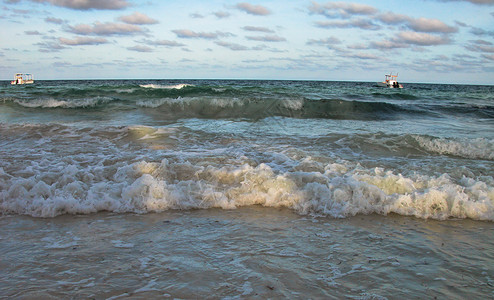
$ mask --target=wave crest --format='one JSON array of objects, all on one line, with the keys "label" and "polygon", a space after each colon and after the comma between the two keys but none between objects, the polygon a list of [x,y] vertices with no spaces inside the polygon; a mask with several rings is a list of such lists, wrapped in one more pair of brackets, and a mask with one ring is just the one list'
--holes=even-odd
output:
[{"label": "wave crest", "polygon": [[151,84],[140,84],[142,85],[138,85],[143,88],[160,89],[182,89],[186,87],[192,86],[194,85],[188,84],[181,84],[169,85]]},{"label": "wave crest", "polygon": [[413,135],[413,137],[417,142],[421,148],[425,149],[426,151],[443,155],[448,155],[474,159],[494,160],[494,140],[485,138],[467,139],[454,139],[438,138],[427,136],[423,136]]},{"label": "wave crest", "polygon": [[113,98],[105,97],[93,97],[89,98],[80,99],[72,100],[59,100],[52,98],[42,98],[27,100],[15,100],[14,102],[24,107],[31,108],[69,108],[73,109],[80,108],[91,108],[111,102]]},{"label": "wave crest", "polygon": [[390,213],[443,220],[450,218],[465,218],[494,221],[494,179],[486,176],[483,180],[464,177],[460,180],[454,180],[447,173],[438,177],[419,175],[408,177],[378,168],[373,170],[351,169],[344,165],[334,163],[319,166],[315,172],[314,165],[320,164],[308,158],[296,170],[281,172],[263,163],[256,166],[245,164],[233,166],[201,166],[187,162],[174,162],[164,159],[160,162],[140,161],[113,169],[103,170],[98,166],[91,168],[70,164],[61,168],[62,173],[53,178],[46,174],[42,176],[34,175],[28,178],[16,177],[0,168],[0,208],[2,213],[25,214],[38,217],[51,217],[62,214],[84,214],[102,211],[143,213],[164,211],[171,209],[199,209],[216,208],[231,209],[244,206],[259,205],[270,207],[287,207],[301,214],[316,214],[342,218],[359,214],[370,214],[375,213],[385,215]]}]

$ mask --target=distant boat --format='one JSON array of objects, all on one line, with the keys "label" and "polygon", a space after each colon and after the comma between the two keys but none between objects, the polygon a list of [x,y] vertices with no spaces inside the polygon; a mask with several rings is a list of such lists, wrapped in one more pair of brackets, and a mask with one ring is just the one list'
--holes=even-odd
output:
[{"label": "distant boat", "polygon": [[34,83],[34,79],[32,74],[24,73],[17,73],[16,75],[15,73],[14,79],[15,80],[11,81],[11,85],[27,84],[31,84]]},{"label": "distant boat", "polygon": [[388,74],[390,75],[385,75],[385,81],[376,83],[378,84],[376,85],[380,87],[393,88],[403,88],[403,85],[397,82],[398,73],[397,75]]}]

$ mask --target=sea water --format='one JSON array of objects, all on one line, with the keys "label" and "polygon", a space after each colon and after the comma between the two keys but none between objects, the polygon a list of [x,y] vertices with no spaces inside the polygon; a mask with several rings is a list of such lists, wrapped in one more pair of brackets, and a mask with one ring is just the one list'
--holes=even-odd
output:
[{"label": "sea water", "polygon": [[4,254],[0,263],[0,295],[8,297],[144,298],[150,297],[207,298],[317,298],[324,297],[364,299],[494,297],[494,97],[494,86],[406,84],[404,89],[384,89],[372,83],[348,82],[184,80],[97,80],[93,81],[38,81],[33,85],[11,86],[5,81],[0,87],[0,248]]}]

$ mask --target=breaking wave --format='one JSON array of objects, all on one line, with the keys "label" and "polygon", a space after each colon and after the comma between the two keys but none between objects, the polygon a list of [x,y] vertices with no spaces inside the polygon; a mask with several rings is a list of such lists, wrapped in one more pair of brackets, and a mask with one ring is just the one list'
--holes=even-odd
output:
[{"label": "breaking wave", "polygon": [[257,119],[267,117],[277,116],[299,118],[355,119],[359,120],[382,119],[393,119],[398,118],[400,114],[423,114],[423,111],[417,110],[388,103],[380,102],[351,101],[336,99],[311,100],[302,98],[296,99],[267,99],[249,98],[245,99],[235,98],[218,98],[181,97],[174,99],[167,99],[142,100],[135,103],[139,106],[159,109],[162,113],[180,117],[213,118],[234,118],[236,117]]},{"label": "breaking wave", "polygon": [[[253,151],[248,144],[237,143],[233,149],[220,144],[208,146],[209,138],[199,142],[203,135],[195,136],[179,127],[157,128],[143,126],[96,128],[80,128],[55,125],[10,125],[0,127],[0,133],[7,138],[0,145],[5,151],[0,170],[0,214],[22,214],[37,217],[52,217],[64,214],[87,214],[105,211],[120,213],[145,213],[179,209],[204,209],[213,208],[232,209],[244,206],[257,205],[289,208],[300,214],[324,215],[339,218],[363,214],[388,214],[393,213],[427,219],[467,218],[494,221],[494,177],[481,171],[469,171],[465,166],[458,171],[446,169],[438,173],[425,170],[404,172],[391,168],[364,166],[356,162],[330,156],[313,157],[301,150],[291,154],[278,147],[268,149],[261,145],[262,151]],[[492,149],[493,140],[449,140],[424,136],[394,136],[398,144],[413,138],[423,149],[441,154],[488,159],[494,159],[486,149]],[[388,136],[383,136],[375,143],[382,143]],[[178,141],[186,145],[176,150]],[[12,151],[24,146],[24,152]],[[31,139],[36,141],[33,147]]]},{"label": "breaking wave", "polygon": [[107,97],[91,97],[93,98],[88,98],[73,100],[60,100],[52,98],[45,98],[25,100],[15,100],[14,102],[19,105],[28,108],[67,108],[71,109],[86,108],[93,108],[98,106],[102,106],[112,101],[114,99]]},{"label": "breaking wave", "polygon": [[[492,177],[482,179],[466,178],[456,181],[447,174],[436,176],[419,175],[408,177],[378,168],[373,170],[351,170],[345,165],[336,163],[319,166],[308,158],[294,171],[280,172],[264,163],[254,166],[241,163],[235,166],[200,166],[187,162],[172,162],[165,158],[161,162],[140,161],[120,166],[113,170],[98,166],[87,167],[72,163],[63,164],[47,173],[39,173],[26,177],[13,176],[0,167],[0,209],[3,214],[23,214],[39,217],[52,217],[63,214],[84,214],[106,211],[121,213],[139,213],[160,212],[172,209],[202,209],[215,208],[232,209],[243,206],[256,205],[271,207],[287,207],[301,214],[316,214],[342,218],[359,214],[385,214],[395,213],[403,215],[444,220],[450,218],[465,218],[494,221],[494,181]],[[312,170],[303,170],[310,165]]]},{"label": "breaking wave", "polygon": [[138,85],[143,88],[162,89],[182,89],[186,87],[192,86],[194,85],[188,84],[181,84],[169,85],[151,84],[140,84],[142,85]]},{"label": "breaking wave", "polygon": [[453,139],[439,138],[424,136],[413,135],[413,138],[418,142],[419,146],[428,152],[444,155],[448,155],[472,159],[494,160],[494,140],[484,138],[470,139]]}]

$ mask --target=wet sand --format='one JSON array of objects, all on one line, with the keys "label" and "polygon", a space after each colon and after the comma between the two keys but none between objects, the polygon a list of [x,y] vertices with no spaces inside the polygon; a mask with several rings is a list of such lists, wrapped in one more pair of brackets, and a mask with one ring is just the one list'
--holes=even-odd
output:
[{"label": "wet sand", "polygon": [[123,214],[101,213],[86,215],[65,215],[53,218],[35,218],[24,216],[0,216],[0,249],[2,256],[0,263],[0,297],[20,299],[38,298],[42,299],[59,298],[87,299],[204,298],[280,298],[415,299],[485,299],[494,298],[494,223],[468,220],[434,221],[396,215],[370,215],[341,219],[297,215],[291,210],[254,206],[230,210],[216,209],[177,211],[149,214]]}]

